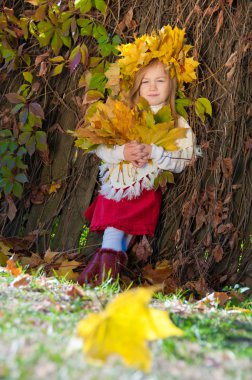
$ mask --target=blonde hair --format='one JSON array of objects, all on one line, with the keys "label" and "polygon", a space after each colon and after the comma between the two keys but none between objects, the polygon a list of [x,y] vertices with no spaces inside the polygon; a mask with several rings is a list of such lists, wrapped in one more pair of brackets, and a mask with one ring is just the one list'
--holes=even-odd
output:
[{"label": "blonde hair", "polygon": [[[130,92],[130,98],[131,106],[133,107],[137,102],[139,98],[139,93],[141,84],[145,74],[148,69],[148,68],[153,67],[160,63],[162,63],[157,59],[153,59],[149,64],[145,66],[136,73],[133,86]],[[170,71],[165,68],[165,70],[169,79],[170,83],[170,89],[168,97],[166,103],[170,105],[173,118],[176,122],[178,116],[176,112],[175,105],[176,94],[177,86],[177,80],[175,75],[173,78],[170,78],[169,72]]]}]

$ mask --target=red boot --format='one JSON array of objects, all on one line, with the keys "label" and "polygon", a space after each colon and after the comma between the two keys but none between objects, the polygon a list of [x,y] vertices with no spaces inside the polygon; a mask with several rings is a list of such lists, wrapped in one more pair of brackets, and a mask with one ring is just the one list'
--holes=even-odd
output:
[{"label": "red boot", "polygon": [[109,274],[111,278],[115,280],[120,272],[121,272],[122,268],[127,265],[128,258],[126,253],[123,251],[116,251],[112,249],[106,249],[104,248],[100,250],[101,257],[100,262],[100,268],[98,282],[101,283],[108,278]]},{"label": "red boot", "polygon": [[95,277],[99,275],[100,271],[101,250],[102,249],[98,249],[94,254],[92,258],[88,264],[85,268],[80,274],[77,279],[77,282],[81,285],[83,285],[85,283],[90,283]]}]

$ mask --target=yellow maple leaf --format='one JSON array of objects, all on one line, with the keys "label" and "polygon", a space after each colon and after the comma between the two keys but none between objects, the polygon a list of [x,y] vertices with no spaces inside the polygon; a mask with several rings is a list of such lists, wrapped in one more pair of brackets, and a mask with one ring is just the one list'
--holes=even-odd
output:
[{"label": "yellow maple leaf", "polygon": [[49,190],[49,194],[57,192],[57,191],[61,186],[61,184],[59,183],[57,183],[53,181],[50,186]]},{"label": "yellow maple leaf", "polygon": [[117,296],[112,302],[107,305],[106,309],[98,314],[92,314],[78,323],[77,330],[79,335],[84,338],[84,344],[83,349],[88,361],[102,364],[111,355],[118,355],[122,358],[125,365],[138,368],[147,372],[151,369],[151,355],[146,342],[171,336],[180,336],[184,333],[172,323],[168,316],[167,312],[148,307],[148,305],[155,288],[140,288],[127,291]]},{"label": "yellow maple leaf", "polygon": [[77,268],[81,263],[74,260],[68,261],[70,260],[66,260],[62,262],[60,266],[57,270],[54,270],[54,273],[61,277],[65,277],[68,281],[73,281],[77,280],[78,274],[77,272],[73,272],[73,269]]}]

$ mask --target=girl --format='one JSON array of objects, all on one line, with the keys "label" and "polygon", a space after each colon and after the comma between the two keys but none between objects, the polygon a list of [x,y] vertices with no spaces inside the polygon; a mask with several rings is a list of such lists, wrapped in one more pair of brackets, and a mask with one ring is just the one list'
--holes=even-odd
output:
[{"label": "girl", "polygon": [[94,153],[105,162],[100,170],[101,188],[100,193],[85,213],[85,215],[91,222],[90,230],[99,232],[104,231],[102,244],[101,248],[97,250],[89,263],[78,278],[78,283],[90,282],[96,279],[96,283],[100,283],[110,274],[114,280],[123,267],[127,265],[127,248],[132,235],[146,235],[153,236],[154,234],[160,210],[161,200],[161,189],[154,190],[153,187],[155,179],[162,170],[169,170],[176,173],[180,173],[192,159],[194,152],[194,136],[190,127],[184,118],[176,114],[175,107],[175,97],[177,82],[175,75],[171,80],[169,71],[159,59],[154,59],[136,73],[134,84],[130,94],[132,105],[136,103],[140,95],[148,101],[153,113],[157,112],[165,103],[170,105],[175,123],[179,127],[188,128],[186,137],[178,141],[179,151],[167,152],[161,146],[143,144],[133,141],[121,146],[117,145],[112,149],[101,144]]}]

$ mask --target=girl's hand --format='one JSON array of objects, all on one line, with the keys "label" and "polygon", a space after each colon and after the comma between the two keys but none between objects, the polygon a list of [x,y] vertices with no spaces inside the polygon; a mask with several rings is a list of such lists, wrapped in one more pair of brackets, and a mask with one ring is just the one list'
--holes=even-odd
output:
[{"label": "girl's hand", "polygon": [[148,160],[150,158],[152,150],[152,146],[148,144],[142,144],[144,147],[143,151],[148,155]]},{"label": "girl's hand", "polygon": [[145,165],[145,163],[147,163],[149,155],[146,148],[144,144],[140,144],[135,141],[131,141],[133,142],[127,143],[125,144],[124,151],[124,156],[125,160],[130,162],[136,167],[141,167]]}]

